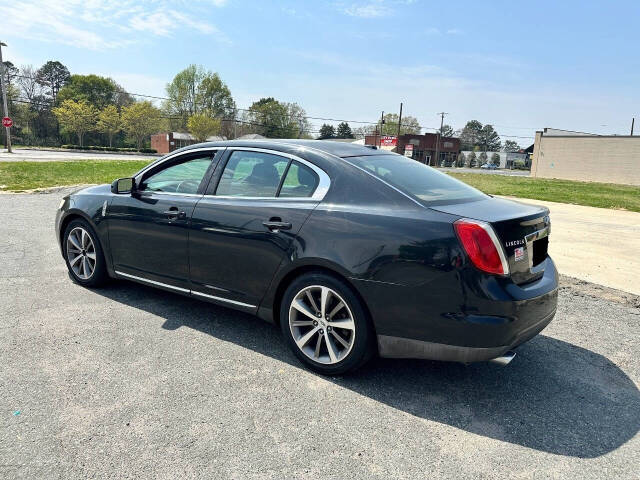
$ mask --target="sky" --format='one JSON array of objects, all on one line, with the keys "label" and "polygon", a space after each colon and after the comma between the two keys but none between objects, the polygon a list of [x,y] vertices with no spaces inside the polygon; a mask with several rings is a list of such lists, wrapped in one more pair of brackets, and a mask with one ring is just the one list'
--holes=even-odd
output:
[{"label": "sky", "polygon": [[[444,122],[458,129],[471,119],[493,124],[504,140],[515,140],[525,147],[533,142],[534,131],[547,127],[606,134],[628,134],[632,116],[640,117],[640,65],[639,44],[640,1],[475,1],[437,2],[429,0],[273,1],[211,0],[0,0],[0,39],[7,44],[2,55],[18,66],[29,64],[38,67],[48,60],[59,60],[73,73],[110,76],[130,92],[161,96],[175,74],[193,62],[221,75],[241,109],[264,96],[301,104],[309,116],[354,121],[375,122],[382,112],[397,112],[402,101],[404,114],[414,115],[428,132],[440,126],[439,112],[448,112]],[[316,128],[323,122],[311,120]]]}]

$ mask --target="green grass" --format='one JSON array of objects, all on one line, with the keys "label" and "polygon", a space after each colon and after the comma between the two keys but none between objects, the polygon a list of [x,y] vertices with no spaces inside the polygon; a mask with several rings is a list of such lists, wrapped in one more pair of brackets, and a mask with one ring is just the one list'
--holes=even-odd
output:
[{"label": "green grass", "polygon": [[518,197],[597,207],[628,210],[640,213],[640,187],[613,184],[572,181],[486,174],[462,173],[449,173],[454,177],[488,194]]},{"label": "green grass", "polygon": [[[640,187],[611,184],[596,183],[485,174],[455,173],[451,175],[489,194],[510,196],[606,208],[623,209],[640,212]],[[115,179],[132,175],[150,162],[143,161],[80,160],[78,161],[44,162],[0,162],[0,191],[23,191],[32,189],[66,185],[110,183]]]},{"label": "green grass", "polygon": [[114,179],[133,175],[150,161],[140,161],[82,160],[77,161],[43,162],[0,162],[0,191],[20,191],[57,186],[83,184],[92,184],[111,183]]}]

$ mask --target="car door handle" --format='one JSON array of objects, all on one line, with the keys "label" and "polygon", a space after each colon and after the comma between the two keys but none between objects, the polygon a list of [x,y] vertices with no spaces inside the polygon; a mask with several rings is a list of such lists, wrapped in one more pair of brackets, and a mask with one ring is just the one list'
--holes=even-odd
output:
[{"label": "car door handle", "polygon": [[276,217],[277,218],[272,218],[268,221],[263,221],[263,225],[272,231],[285,230],[289,230],[292,228],[292,224],[288,222],[284,222],[280,219]]},{"label": "car door handle", "polygon": [[182,219],[186,218],[186,213],[183,211],[179,211],[177,208],[173,207],[163,213],[166,215],[171,219]]}]

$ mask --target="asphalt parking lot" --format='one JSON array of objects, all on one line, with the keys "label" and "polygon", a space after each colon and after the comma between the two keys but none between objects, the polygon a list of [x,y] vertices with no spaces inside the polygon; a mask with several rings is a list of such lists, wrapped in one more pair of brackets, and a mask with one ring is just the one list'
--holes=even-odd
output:
[{"label": "asphalt parking lot", "polygon": [[461,365],[432,362],[377,360],[355,374],[340,378],[321,377],[303,369],[282,342],[278,330],[254,317],[132,283],[118,282],[94,292],[71,283],[53,237],[54,214],[63,192],[44,194],[0,195],[0,478],[372,478],[637,478],[640,461],[640,357],[640,298],[563,277],[558,315],[544,333],[518,349],[518,356],[507,368],[488,364]]}]

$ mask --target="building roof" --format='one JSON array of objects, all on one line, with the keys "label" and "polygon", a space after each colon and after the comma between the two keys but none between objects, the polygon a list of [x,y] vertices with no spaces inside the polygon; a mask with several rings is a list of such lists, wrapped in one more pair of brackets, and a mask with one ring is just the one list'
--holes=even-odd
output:
[{"label": "building roof", "polygon": [[599,136],[596,134],[574,131],[560,129],[550,128],[545,127],[543,133],[546,136]]}]

